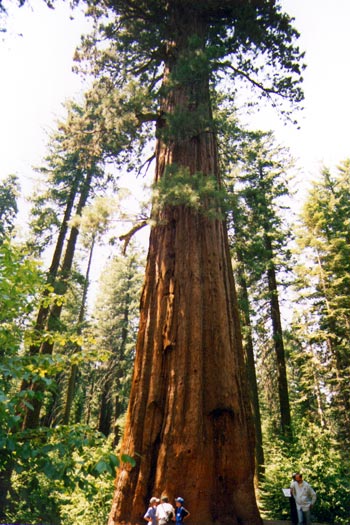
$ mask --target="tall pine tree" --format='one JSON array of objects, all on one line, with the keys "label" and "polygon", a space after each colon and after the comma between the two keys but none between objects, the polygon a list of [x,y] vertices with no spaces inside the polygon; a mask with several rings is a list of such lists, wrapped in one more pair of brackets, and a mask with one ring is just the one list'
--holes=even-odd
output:
[{"label": "tall pine tree", "polygon": [[350,188],[350,161],[346,160],[339,165],[336,175],[325,168],[319,181],[315,182],[306,201],[302,216],[303,227],[299,242],[307,251],[309,264],[308,273],[316,289],[310,298],[316,322],[313,339],[318,345],[318,354],[328,371],[327,387],[332,409],[332,420],[338,431],[339,440],[345,444],[348,443],[350,428],[349,410],[350,404],[349,374],[350,370],[350,354],[348,349],[350,312],[349,292],[350,280],[349,256],[350,252],[349,204]]},{"label": "tall pine tree", "polygon": [[265,361],[272,347],[274,355],[273,363],[266,372],[266,378],[273,378],[273,384],[268,383],[267,394],[272,397],[277,390],[278,398],[269,398],[270,406],[278,406],[277,429],[286,438],[291,437],[291,417],[289,399],[286,361],[281,317],[280,294],[277,275],[288,268],[288,254],[287,243],[290,231],[283,225],[284,218],[282,212],[288,192],[286,174],[290,161],[286,153],[275,145],[272,133],[262,132],[244,133],[236,150],[236,169],[233,175],[234,186],[233,211],[234,249],[241,275],[247,275],[244,286],[250,287],[251,297],[259,300],[260,305],[269,302],[269,314],[266,313],[266,308],[262,308],[263,322],[270,332],[270,342],[264,345]]}]

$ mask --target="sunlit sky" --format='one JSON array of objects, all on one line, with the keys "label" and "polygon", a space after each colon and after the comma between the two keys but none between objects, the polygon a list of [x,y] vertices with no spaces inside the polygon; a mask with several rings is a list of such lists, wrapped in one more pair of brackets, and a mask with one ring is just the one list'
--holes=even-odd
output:
[{"label": "sunlit sky", "polygon": [[[62,104],[66,100],[78,96],[82,89],[80,78],[72,72],[72,57],[81,34],[89,27],[82,14],[76,13],[70,19],[68,6],[59,2],[54,10],[49,9],[42,0],[30,0],[21,8],[17,7],[17,2],[8,2],[9,15],[5,23],[8,31],[0,35],[0,65],[1,71],[0,94],[0,179],[11,173],[19,174],[24,192],[30,193],[35,177],[32,166],[41,164],[44,157],[48,134],[54,129],[57,117],[63,114]],[[350,19],[350,0],[283,0],[282,4],[285,10],[295,18],[295,25],[301,34],[300,47],[305,50],[308,67],[304,75],[305,109],[299,116],[300,130],[290,125],[284,125],[272,111],[262,113],[254,118],[250,125],[254,129],[275,130],[278,141],[290,147],[292,155],[296,158],[302,184],[317,177],[323,164],[332,168],[350,155],[349,131],[350,111],[349,81],[350,77],[349,57],[350,47],[350,33],[348,26]]]}]

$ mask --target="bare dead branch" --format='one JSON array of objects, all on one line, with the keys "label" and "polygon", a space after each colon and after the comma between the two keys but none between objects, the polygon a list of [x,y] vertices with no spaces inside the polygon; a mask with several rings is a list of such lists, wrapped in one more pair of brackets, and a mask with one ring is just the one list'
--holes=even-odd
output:
[{"label": "bare dead branch", "polygon": [[145,176],[147,173],[151,163],[156,157],[155,153],[153,153],[140,167],[138,170],[137,175],[138,176],[146,165],[147,165],[146,171],[145,172]]},{"label": "bare dead branch", "polygon": [[119,238],[120,241],[124,241],[124,244],[122,252],[124,256],[125,255],[127,247],[131,240],[134,234],[136,233],[148,224],[148,220],[144,220],[141,222],[136,224],[130,231],[125,234],[121,235]]}]

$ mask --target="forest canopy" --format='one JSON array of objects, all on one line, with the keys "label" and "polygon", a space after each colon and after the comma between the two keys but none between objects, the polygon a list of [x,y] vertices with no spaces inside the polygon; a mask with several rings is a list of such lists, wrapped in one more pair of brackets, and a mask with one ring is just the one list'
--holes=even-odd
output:
[{"label": "forest canopy", "polygon": [[[62,524],[141,523],[151,494],[167,491],[171,497],[183,492],[194,519],[206,523],[261,523],[261,519],[289,519],[289,510],[280,487],[289,486],[292,473],[300,469],[319,496],[313,512],[318,522],[347,524],[349,494],[349,372],[347,292],[349,160],[344,160],[334,172],[324,167],[310,191],[300,216],[293,215],[291,156],[270,130],[244,129],[238,117],[239,92],[252,88],[251,103],[260,104],[263,97],[292,121],[303,99],[302,84],[304,57],[292,19],[276,1],[136,1],[86,2],[88,13],[94,20],[94,30],[83,38],[75,56],[77,71],[90,75],[91,85],[79,102],[72,99],[47,144],[47,154],[35,171],[42,184],[31,198],[28,231],[24,239],[18,236],[20,186],[16,177],[10,175],[0,184],[0,342],[1,431],[0,496],[6,503],[0,512],[2,520]],[[149,171],[155,175],[150,198],[132,218],[124,212],[125,193],[120,182],[122,174],[138,180]],[[147,258],[132,237],[145,226],[151,231]],[[98,265],[101,276],[96,291],[92,275]],[[206,491],[211,495],[211,505],[198,495]],[[115,475],[117,490],[112,494]]]}]

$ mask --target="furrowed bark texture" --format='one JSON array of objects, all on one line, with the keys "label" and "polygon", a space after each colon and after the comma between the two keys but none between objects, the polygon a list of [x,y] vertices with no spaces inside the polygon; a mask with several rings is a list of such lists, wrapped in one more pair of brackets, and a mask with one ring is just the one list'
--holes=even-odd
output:
[{"label": "furrowed bark texture", "polygon": [[[131,396],[122,451],[136,458],[137,466],[133,468],[126,465],[119,471],[109,525],[125,522],[141,523],[149,498],[154,494],[168,493],[171,498],[182,493],[191,509],[191,522],[200,524],[223,523],[233,524],[237,523],[258,524],[260,520],[255,503],[253,484],[254,465],[252,452],[253,444],[249,413],[249,403],[243,381],[244,369],[233,279],[224,224],[218,220],[211,220],[187,208],[182,206],[168,208],[163,215],[164,224],[152,228],[145,284],[142,298],[140,326]],[[197,159],[208,166],[207,148],[213,137],[206,135],[199,142],[206,142],[203,156],[199,150]],[[188,157],[188,164],[193,164],[195,156]],[[216,154],[212,143],[211,154]]]},{"label": "furrowed bark texture", "polygon": [[226,237],[222,222],[205,219],[188,210],[175,208],[168,211],[168,223],[152,230],[146,277],[146,283],[142,298],[140,327],[130,405],[122,451],[135,457],[138,465],[132,469],[126,466],[119,472],[110,523],[141,522],[150,495],[166,492],[172,497],[182,494],[190,506],[193,523],[260,523],[255,504],[253,486],[252,438],[247,422],[248,400],[240,378],[243,368],[240,339],[231,270],[226,245]]},{"label": "furrowed bark texture", "polygon": [[[151,231],[144,289],[142,294],[140,322],[132,387],[122,450],[136,459],[137,466],[122,465],[117,476],[109,525],[144,523],[143,516],[151,496],[166,493],[171,500],[180,495],[184,497],[191,514],[188,524],[262,524],[255,501],[253,482],[254,470],[254,441],[246,383],[237,307],[225,223],[185,205],[173,205],[169,203],[156,214],[156,224]],[[162,178],[167,165],[187,167],[190,174],[201,173],[218,177],[216,140],[213,132],[205,128],[194,135],[157,140],[156,180]],[[205,76],[192,82],[176,83],[167,92],[162,109],[165,117],[159,124],[159,133],[170,124],[166,117],[180,110],[194,113],[200,108],[207,120],[211,117],[208,80]],[[200,26],[196,28],[196,20],[187,16],[187,25],[175,44],[176,60],[168,65],[164,81],[166,85],[184,48],[187,35],[195,29],[197,36],[202,34]]]}]

